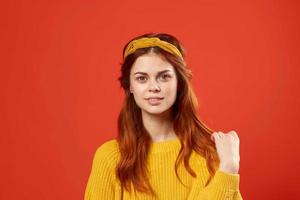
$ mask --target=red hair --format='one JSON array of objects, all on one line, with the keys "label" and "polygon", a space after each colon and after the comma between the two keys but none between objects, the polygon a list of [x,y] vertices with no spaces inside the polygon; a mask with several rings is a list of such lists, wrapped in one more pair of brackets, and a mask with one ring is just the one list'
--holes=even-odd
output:
[{"label": "red hair", "polygon": [[[210,139],[211,135],[214,131],[207,127],[199,118],[197,114],[198,104],[196,96],[191,85],[192,72],[186,65],[185,61],[178,57],[158,47],[148,47],[139,49],[126,57],[121,66],[121,75],[118,79],[125,92],[125,100],[118,118],[118,133],[117,140],[121,155],[116,170],[116,175],[121,184],[122,194],[124,189],[131,193],[131,183],[134,187],[134,191],[138,191],[148,193],[156,197],[156,195],[149,182],[148,177],[148,172],[146,167],[147,156],[152,140],[149,134],[144,127],[142,121],[141,110],[137,105],[129,90],[130,86],[130,71],[134,62],[138,57],[151,51],[164,56],[169,63],[174,67],[178,80],[178,84],[176,101],[172,107],[173,126],[175,133],[180,140],[181,144],[181,148],[175,163],[175,171],[178,179],[183,184],[178,175],[177,169],[182,160],[186,169],[193,177],[197,177],[195,173],[189,165],[189,159],[193,150],[206,159],[206,163],[210,176],[206,184],[210,182],[216,171],[216,168],[219,164],[219,160],[214,142]],[[184,48],[177,38],[169,34],[161,33],[148,33],[132,39],[131,41],[142,37],[157,37],[176,46],[185,59]],[[123,49],[123,55],[127,45],[131,42],[129,41]]]}]

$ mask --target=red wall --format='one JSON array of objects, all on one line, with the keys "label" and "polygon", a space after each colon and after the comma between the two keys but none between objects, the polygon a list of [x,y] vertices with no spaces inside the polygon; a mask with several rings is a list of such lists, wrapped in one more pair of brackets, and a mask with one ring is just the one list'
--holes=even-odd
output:
[{"label": "red wall", "polygon": [[2,1],[1,12],[0,106],[1,158],[0,199],[45,199],[83,199],[84,190],[91,167],[92,157],[96,148],[106,140],[116,136],[116,125],[118,113],[121,107],[123,95],[118,82],[123,45],[134,36],[151,31],[172,33],[179,38],[187,48],[187,61],[193,72],[193,84],[199,99],[201,119],[213,129],[225,132],[236,129],[241,141],[241,191],[244,199],[266,200],[287,199],[299,199],[300,195],[296,191],[300,177],[298,171],[300,145],[299,144],[299,79],[300,65],[299,58],[300,32],[299,1],[293,1],[208,1],[144,1],[83,1],[20,1]]}]

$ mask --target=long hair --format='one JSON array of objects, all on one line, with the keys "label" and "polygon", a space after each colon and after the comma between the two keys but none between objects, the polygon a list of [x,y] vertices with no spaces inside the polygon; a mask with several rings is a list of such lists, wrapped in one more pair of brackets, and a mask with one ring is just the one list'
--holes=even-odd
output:
[{"label": "long hair", "polygon": [[[118,79],[125,93],[125,99],[118,118],[118,133],[117,140],[121,156],[116,168],[116,177],[120,180],[122,195],[124,189],[131,193],[133,185],[134,192],[139,191],[152,195],[156,197],[156,194],[149,183],[147,165],[147,158],[152,139],[143,125],[142,120],[141,110],[137,105],[130,91],[130,72],[133,64],[138,57],[149,52],[153,52],[164,56],[169,63],[174,67],[178,80],[176,99],[172,107],[172,112],[173,126],[176,136],[180,139],[181,147],[175,163],[175,173],[180,182],[184,185],[180,179],[177,171],[179,164],[183,161],[185,168],[193,177],[197,176],[189,164],[189,159],[193,150],[206,159],[206,163],[210,175],[206,185],[208,185],[215,173],[220,161],[217,155],[215,144],[211,139],[211,135],[214,131],[207,127],[199,118],[197,114],[198,104],[197,99],[191,84],[192,73],[185,63],[185,50],[182,44],[172,35],[164,33],[148,33],[134,38],[130,41],[143,37],[157,37],[176,46],[183,56],[183,59],[168,52],[158,47],[150,47],[138,49],[133,53],[127,56],[121,64],[121,75]],[[129,42],[123,47],[123,54]]]}]

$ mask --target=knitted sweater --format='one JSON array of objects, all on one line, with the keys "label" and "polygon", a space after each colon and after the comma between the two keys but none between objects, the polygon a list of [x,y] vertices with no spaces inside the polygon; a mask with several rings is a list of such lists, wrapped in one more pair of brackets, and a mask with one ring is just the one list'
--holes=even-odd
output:
[{"label": "knitted sweater", "polygon": [[[180,139],[175,139],[152,143],[149,154],[147,165],[149,173],[149,180],[152,187],[158,196],[159,200],[239,200],[243,200],[239,188],[239,184],[240,178],[239,174],[233,174],[217,170],[215,175],[209,185],[205,187],[205,183],[209,176],[205,159],[201,156],[193,151],[189,161],[191,167],[197,175],[195,178],[190,175],[181,162],[178,168],[178,175],[182,181],[187,187],[181,184],[176,175],[174,165],[181,146]],[[117,200],[121,199],[121,188],[115,173],[115,168],[120,156],[116,139],[112,139],[104,143],[97,149],[93,159],[92,167],[85,191],[85,200]],[[144,193],[136,192],[131,194],[124,190],[123,200],[149,200],[154,198]]]}]

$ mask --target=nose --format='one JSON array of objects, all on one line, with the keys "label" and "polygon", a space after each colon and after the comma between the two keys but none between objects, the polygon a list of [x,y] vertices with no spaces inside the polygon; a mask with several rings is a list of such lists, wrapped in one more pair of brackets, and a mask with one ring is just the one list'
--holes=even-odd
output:
[{"label": "nose", "polygon": [[155,80],[153,81],[151,81],[149,87],[149,91],[152,92],[159,92],[161,90],[159,85],[157,81]]}]

